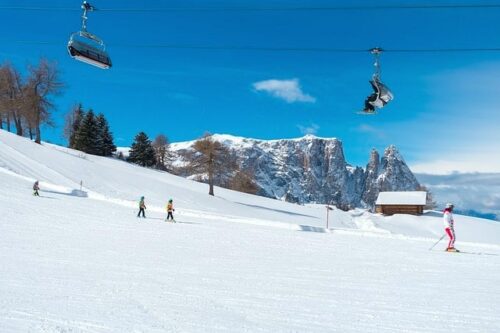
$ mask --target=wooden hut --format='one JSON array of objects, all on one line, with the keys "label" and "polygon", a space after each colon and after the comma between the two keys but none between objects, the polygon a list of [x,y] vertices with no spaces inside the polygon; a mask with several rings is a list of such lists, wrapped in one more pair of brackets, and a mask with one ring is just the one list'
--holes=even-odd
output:
[{"label": "wooden hut", "polygon": [[402,214],[422,215],[426,203],[427,193],[424,191],[407,191],[399,192],[380,192],[376,202],[376,212],[386,215]]}]

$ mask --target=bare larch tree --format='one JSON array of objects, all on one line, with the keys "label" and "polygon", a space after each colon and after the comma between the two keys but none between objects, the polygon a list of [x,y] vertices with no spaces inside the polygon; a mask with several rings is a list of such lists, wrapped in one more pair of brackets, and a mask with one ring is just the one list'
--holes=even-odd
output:
[{"label": "bare larch tree", "polygon": [[225,174],[233,172],[237,167],[236,158],[229,148],[217,141],[215,141],[210,133],[206,133],[203,137],[196,141],[193,146],[194,151],[190,154],[189,159],[190,167],[197,172],[205,174],[209,187],[209,195],[214,195],[214,182],[216,177]]},{"label": "bare larch tree", "polygon": [[156,163],[156,168],[160,170],[169,170],[170,158],[169,145],[169,141],[167,137],[163,134],[158,134],[155,138],[152,144],[155,154],[157,165]]},{"label": "bare larch tree", "polygon": [[29,76],[27,82],[24,87],[25,107],[25,116],[28,122],[29,126],[35,129],[35,143],[41,143],[41,125],[44,124],[52,125],[50,111],[54,106],[50,100],[50,97],[61,93],[63,85],[59,78],[60,74],[55,63],[51,63],[45,59],[41,59],[37,67],[29,66]]},{"label": "bare larch tree", "polygon": [[11,121],[13,121],[16,128],[16,134],[22,136],[23,134],[23,115],[25,103],[23,93],[23,84],[19,73],[10,63],[6,63],[0,66],[0,118],[2,123],[5,118],[6,127],[8,131],[11,131]]},{"label": "bare larch tree", "polygon": [[254,172],[250,170],[246,171],[240,171],[242,170],[236,172],[234,176],[227,185],[229,189],[237,191],[252,194],[256,194],[259,190],[259,186],[256,184]]}]

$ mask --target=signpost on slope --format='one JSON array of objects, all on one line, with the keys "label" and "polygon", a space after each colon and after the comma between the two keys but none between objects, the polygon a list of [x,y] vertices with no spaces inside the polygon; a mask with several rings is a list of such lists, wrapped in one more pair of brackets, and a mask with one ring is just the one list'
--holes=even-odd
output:
[{"label": "signpost on slope", "polygon": [[327,204],[326,207],[326,228],[328,231],[329,227],[329,211],[334,209]]}]

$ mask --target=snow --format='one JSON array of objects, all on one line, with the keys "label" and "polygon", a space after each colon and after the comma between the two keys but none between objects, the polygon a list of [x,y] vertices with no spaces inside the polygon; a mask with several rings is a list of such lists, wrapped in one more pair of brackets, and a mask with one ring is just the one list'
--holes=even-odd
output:
[{"label": "snow", "polygon": [[120,154],[121,153],[125,159],[126,158],[129,156],[130,152],[130,147],[117,147],[116,154]]},{"label": "snow", "polygon": [[[301,206],[216,188],[216,197],[207,196],[208,186],[165,173],[138,167],[118,160],[93,156],[49,144],[39,145],[0,130],[0,332],[382,332],[499,332],[498,311],[500,304],[500,223],[456,215],[457,248],[478,254],[452,254],[443,252],[444,240],[432,251],[428,250],[443,233],[440,212],[429,212],[422,216],[395,215],[390,217],[375,215],[359,209],[349,212],[329,211],[329,229],[325,229],[326,209],[323,205]],[[174,198],[176,224],[166,223],[164,206],[169,197]],[[142,194],[146,197],[147,219],[135,218],[137,201]],[[30,195],[34,179],[40,179],[41,198]],[[79,192],[81,179],[84,192]]]},{"label": "snow", "polygon": [[[231,146],[232,147],[248,148],[253,146],[257,143],[266,144],[271,144],[283,141],[283,139],[277,139],[269,140],[250,138],[243,137],[226,134],[213,134],[212,136],[214,140]],[[191,148],[195,141],[186,141],[182,142],[171,143],[171,148],[176,151],[178,150],[189,149]],[[310,134],[306,134],[305,136],[291,139],[287,139],[287,141],[308,141],[316,139],[337,140],[336,138],[323,138]]]},{"label": "snow", "polygon": [[426,191],[394,191],[392,192],[380,192],[376,201],[376,205],[426,205]]}]

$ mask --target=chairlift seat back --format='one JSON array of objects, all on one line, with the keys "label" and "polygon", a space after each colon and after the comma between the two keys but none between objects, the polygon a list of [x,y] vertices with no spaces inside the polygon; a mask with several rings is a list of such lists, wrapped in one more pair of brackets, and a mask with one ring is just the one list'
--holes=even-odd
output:
[{"label": "chairlift seat back", "polygon": [[[112,65],[111,60],[109,56],[105,50],[104,44],[97,37],[93,38],[89,38],[79,33],[74,33],[71,37],[70,41],[68,43],[68,51],[71,56],[75,59],[89,64],[103,69],[109,69]],[[79,35],[83,39],[81,40],[77,39]]]}]

